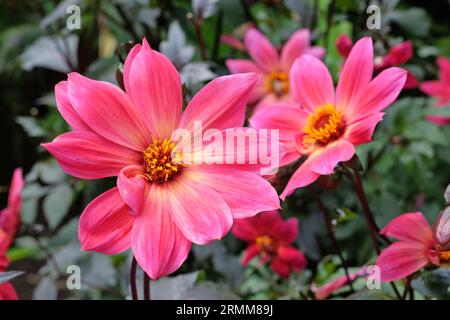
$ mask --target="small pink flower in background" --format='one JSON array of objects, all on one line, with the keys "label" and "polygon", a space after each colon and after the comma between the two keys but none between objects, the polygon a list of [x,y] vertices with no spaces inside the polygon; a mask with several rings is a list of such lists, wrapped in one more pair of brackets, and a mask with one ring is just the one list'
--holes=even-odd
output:
[{"label": "small pink flower in background", "polygon": [[367,273],[366,268],[368,267],[364,266],[360,270],[355,273],[350,273],[348,277],[345,275],[340,276],[323,285],[318,287],[314,282],[311,287],[311,291],[315,294],[315,298],[318,300],[322,300],[327,298],[332,294],[341,289],[349,283],[349,277],[351,282],[360,277],[365,276]]},{"label": "small pink flower in background", "polygon": [[403,214],[391,221],[380,233],[386,236],[400,240],[395,242],[382,251],[376,263],[380,267],[381,277],[381,281],[386,282],[403,279],[430,264],[438,266],[447,265],[450,263],[450,209],[446,208],[439,216],[436,221],[433,230],[430,226],[428,222],[421,212],[416,212]]},{"label": "small pink flower in background", "polygon": [[[445,57],[440,57],[436,60],[439,67],[439,80],[427,81],[424,82],[420,85],[420,89],[425,93],[437,99],[436,103],[436,107],[441,107],[445,106],[450,103],[450,60]],[[440,126],[450,124],[450,117],[446,116],[431,115],[426,117],[428,120]]]},{"label": "small pink flower in background", "polygon": [[278,211],[270,211],[261,213],[251,218],[235,220],[232,232],[236,237],[249,243],[242,261],[242,265],[247,265],[249,261],[258,256],[264,264],[270,261],[272,270],[282,277],[287,278],[293,272],[299,272],[306,267],[307,261],[302,252],[291,245],[297,237],[298,231],[298,220],[295,218],[283,219]]},{"label": "small pink flower in background", "polygon": [[[385,56],[379,56],[374,59],[374,74],[377,75],[382,71],[388,68],[393,67],[397,67],[401,66],[406,63],[412,58],[413,54],[413,47],[411,41],[406,41],[392,47]],[[346,35],[340,35],[337,40],[336,45],[338,51],[341,56],[346,59],[348,56],[353,46],[352,40]],[[419,83],[415,77],[412,73],[408,71],[407,77],[404,88],[407,89],[413,89],[418,87]]]},{"label": "small pink flower in background", "polygon": [[[172,159],[173,151],[180,147],[172,139],[172,135],[177,128],[183,128],[193,133],[193,121],[202,121],[203,130],[214,129],[223,131],[229,128],[241,128],[244,122],[247,98],[259,78],[256,74],[242,74],[217,78],[204,87],[191,101],[183,112],[182,88],[179,75],[172,63],[163,55],[151,49],[145,39],[142,45],[136,45],[130,52],[124,64],[124,81],[126,93],[109,83],[88,79],[77,73],[69,73],[67,81],[60,82],[55,89],[58,110],[74,130],[58,137],[52,142],[43,145],[57,160],[66,173],[82,179],[96,179],[117,176],[117,186],[97,197],[85,209],[79,222],[79,238],[83,249],[113,254],[132,248],[134,256],[140,265],[151,278],[155,279],[176,271],[187,257],[192,243],[203,244],[224,237],[232,227],[233,219],[250,217],[260,212],[279,208],[278,196],[274,188],[249,165],[184,164],[182,159]],[[232,150],[232,158],[246,150]]]},{"label": "small pink flower in background", "polygon": [[[8,249],[11,244],[20,225],[21,193],[24,186],[24,182],[22,170],[21,168],[17,168],[14,172],[8,197],[8,206],[0,212],[0,272],[5,272],[9,265],[9,261],[6,255]],[[0,300],[17,300],[18,298],[16,291],[9,282],[0,284]]]},{"label": "small pink flower in background", "polygon": [[295,161],[306,155],[306,159],[292,176],[281,196],[282,200],[296,189],[311,184],[322,175],[331,175],[338,163],[350,160],[355,153],[355,146],[370,142],[373,133],[377,124],[381,121],[384,114],[382,111],[396,99],[403,87],[406,77],[406,71],[399,68],[389,68],[381,72],[376,78],[372,79],[373,67],[373,56],[372,39],[364,38],[356,43],[344,65],[335,94],[332,78],[326,66],[318,59],[309,55],[304,55],[297,59],[291,70],[290,81],[294,97],[303,108],[298,108],[282,104],[268,108],[254,114],[250,121],[251,126],[258,128],[278,128],[280,132],[280,139],[286,147],[286,153],[280,163],[284,165]]},{"label": "small pink flower in background", "polygon": [[258,85],[253,91],[249,102],[254,103],[258,102],[257,109],[262,108],[274,102],[281,101],[292,102],[291,90],[289,82],[289,72],[295,59],[304,54],[309,54],[321,58],[323,57],[325,52],[323,48],[315,46],[310,47],[310,31],[307,29],[302,29],[294,33],[282,48],[280,54],[267,38],[259,31],[255,28],[249,28],[246,32],[244,38],[244,46],[252,60],[244,59],[228,59],[225,63],[232,74],[249,72],[253,72],[264,75]]}]

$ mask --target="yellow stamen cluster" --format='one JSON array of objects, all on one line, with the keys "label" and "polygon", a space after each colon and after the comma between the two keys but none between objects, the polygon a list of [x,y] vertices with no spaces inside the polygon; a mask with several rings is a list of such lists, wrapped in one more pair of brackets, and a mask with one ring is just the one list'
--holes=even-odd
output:
[{"label": "yellow stamen cluster", "polygon": [[283,72],[272,72],[265,76],[264,81],[264,87],[267,92],[273,93],[278,96],[281,96],[286,94],[289,93],[290,88],[289,81],[289,77],[287,73]]},{"label": "yellow stamen cluster", "polygon": [[304,130],[305,135],[303,143],[307,144],[314,144],[325,145],[337,139],[342,135],[344,128],[344,122],[340,113],[336,110],[334,106],[327,104],[327,105],[319,107],[315,110],[315,112],[309,115]]},{"label": "yellow stamen cluster", "polygon": [[153,139],[153,143],[143,152],[144,167],[146,172],[146,176],[150,182],[161,183],[165,182],[181,171],[183,164],[179,159],[173,159],[172,154],[175,144],[171,140],[167,139],[161,140]]},{"label": "yellow stamen cluster", "polygon": [[450,250],[448,251],[443,251],[439,252],[439,258],[441,263],[450,263]]},{"label": "yellow stamen cluster", "polygon": [[255,241],[257,246],[260,250],[265,251],[271,246],[273,241],[272,240],[269,236],[265,235],[261,236],[258,236]]}]

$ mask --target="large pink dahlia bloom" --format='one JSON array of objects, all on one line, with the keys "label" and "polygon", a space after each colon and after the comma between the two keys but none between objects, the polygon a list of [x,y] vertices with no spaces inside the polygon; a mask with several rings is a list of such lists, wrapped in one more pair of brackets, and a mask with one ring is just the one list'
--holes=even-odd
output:
[{"label": "large pink dahlia bloom", "polygon": [[[185,139],[178,143],[171,137],[177,128],[187,129],[194,137],[194,121],[202,121],[202,130],[213,129],[221,130],[243,127],[247,97],[258,80],[257,74],[245,74],[217,78],[204,87],[191,101],[184,112],[180,77],[172,63],[163,55],[151,49],[145,39],[142,45],[136,45],[130,52],[124,64],[124,76],[125,92],[111,84],[86,78],[76,73],[68,74],[68,80],[60,83],[55,87],[57,104],[61,114],[75,131],[63,134],[44,146],[59,162],[65,172],[78,178],[93,179],[117,176],[117,186],[97,197],[85,209],[81,217],[79,227],[79,238],[83,249],[113,254],[123,251],[131,247],[140,266],[154,279],[174,272],[186,259],[192,243],[203,244],[221,238],[230,230],[234,218],[250,217],[262,211],[279,208],[276,190],[249,165],[232,165],[188,163],[172,158],[173,153]],[[232,149],[232,155],[245,151]]]},{"label": "large pink dahlia bloom", "polygon": [[258,102],[258,109],[277,101],[292,101],[292,98],[289,81],[289,72],[295,59],[304,54],[309,54],[322,59],[325,51],[322,47],[314,46],[310,47],[310,32],[307,28],[295,31],[282,48],[280,54],[268,39],[259,31],[255,28],[251,28],[246,31],[244,38],[244,47],[252,59],[228,59],[225,63],[232,74],[250,72],[254,72],[262,75],[261,81],[254,89],[250,98],[250,102]]},{"label": "large pink dahlia bloom", "polygon": [[318,59],[309,55],[304,55],[297,59],[291,70],[290,81],[295,97],[300,104],[301,108],[281,104],[257,112],[249,121],[252,126],[258,128],[278,128],[280,132],[280,139],[285,143],[286,153],[280,164],[286,164],[297,160],[303,156],[307,157],[290,179],[281,196],[282,200],[298,188],[307,186],[317,180],[319,176],[332,174],[338,162],[347,161],[355,154],[355,146],[370,142],[377,123],[381,121],[384,114],[382,111],[396,99],[402,89],[406,79],[406,71],[396,67],[386,69],[373,79],[373,53],[372,40],[366,37],[356,43],[344,65],[335,94],[332,78],[325,65]]}]

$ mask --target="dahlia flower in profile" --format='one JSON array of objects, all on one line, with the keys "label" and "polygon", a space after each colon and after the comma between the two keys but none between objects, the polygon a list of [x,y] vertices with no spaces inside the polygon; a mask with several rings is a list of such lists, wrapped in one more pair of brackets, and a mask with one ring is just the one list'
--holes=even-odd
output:
[{"label": "dahlia flower in profile", "polygon": [[298,220],[295,218],[283,219],[278,211],[270,211],[261,213],[251,218],[236,220],[232,229],[232,233],[238,238],[249,243],[242,260],[242,265],[247,265],[249,261],[258,256],[262,264],[264,264],[270,261],[271,265],[271,269],[281,277],[286,278],[293,272],[299,272],[306,267],[307,261],[302,252],[291,245],[298,235]]},{"label": "dahlia flower in profile", "polygon": [[[151,48],[145,40],[130,51],[124,65],[124,83],[126,92],[109,83],[89,79],[77,73],[69,73],[67,81],[60,82],[55,89],[57,105],[61,114],[74,130],[59,136],[52,142],[43,145],[58,161],[64,171],[72,176],[84,179],[97,179],[117,176],[117,186],[100,195],[87,206],[81,216],[79,226],[79,239],[83,250],[91,250],[109,254],[119,253],[131,247],[136,260],[153,280],[176,271],[187,257],[192,242],[202,244],[221,238],[230,230],[235,218],[251,217],[261,211],[279,208],[277,193],[253,165],[184,163],[185,156],[176,150],[184,150],[182,143],[191,143],[190,139],[174,139],[173,135],[180,127],[192,134],[190,138],[198,137],[194,122],[201,121],[202,130],[215,129],[222,133],[230,128],[241,128],[244,122],[246,102],[249,94],[258,80],[258,76],[251,73],[217,78],[204,87],[190,102],[183,113],[183,98],[179,74],[169,59]],[[226,149],[224,156],[235,156],[246,152],[245,145],[231,150]],[[195,154],[199,149],[192,149]]]},{"label": "dahlia flower in profile", "polygon": [[421,212],[415,212],[403,214],[389,222],[380,232],[383,235],[400,240],[390,245],[382,251],[375,264],[380,267],[381,281],[386,282],[403,279],[428,265],[443,266],[445,265],[450,266],[450,206],[440,213],[432,229],[427,220]]},{"label": "dahlia flower in profile", "polygon": [[[439,80],[425,81],[420,85],[420,89],[425,93],[437,99],[436,103],[436,107],[444,107],[450,103],[450,60],[445,57],[440,57],[436,60],[439,67]],[[450,117],[446,116],[430,115],[426,118],[437,125],[446,125],[450,124]]]},{"label": "dahlia flower in profile", "polygon": [[[413,54],[413,46],[411,41],[406,41],[393,46],[389,49],[386,55],[382,56],[375,57],[374,62],[374,74],[377,74],[386,69],[392,67],[399,67],[405,64],[412,58]],[[353,46],[352,40],[346,35],[340,35],[337,40],[336,45],[337,49],[339,53],[343,58],[347,58]],[[413,89],[418,87],[419,83],[413,74],[409,71],[408,71],[404,89]]]},{"label": "dahlia flower in profile", "polygon": [[323,48],[316,46],[310,47],[310,31],[307,29],[296,30],[282,48],[280,54],[267,38],[257,29],[252,27],[247,30],[244,37],[244,47],[250,56],[251,60],[245,59],[230,59],[226,60],[226,65],[232,74],[251,72],[262,74],[262,79],[253,91],[249,102],[253,103],[258,102],[257,109],[262,108],[276,101],[284,101],[288,102],[292,101],[291,90],[289,80],[289,73],[292,65],[295,59],[304,54],[309,54],[317,57],[322,58],[325,52]]},{"label": "dahlia flower in profile", "polygon": [[[22,169],[18,168],[14,172],[10,188],[7,207],[0,212],[0,272],[5,272],[9,265],[9,261],[6,255],[8,249],[12,242],[19,227],[20,223],[21,198],[21,194],[24,184]],[[0,284],[0,300],[17,300],[18,298],[16,291],[10,283],[8,282]]]},{"label": "dahlia flower in profile", "polygon": [[332,78],[325,65],[318,59],[310,55],[304,55],[297,59],[291,70],[290,81],[295,98],[302,108],[280,104],[258,112],[251,117],[250,124],[256,128],[278,128],[280,132],[280,139],[285,145],[286,153],[280,162],[282,165],[293,162],[305,155],[305,160],[291,177],[281,196],[283,200],[295,190],[313,183],[319,176],[332,174],[338,163],[350,160],[355,153],[355,146],[370,142],[376,126],[382,119],[384,114],[382,111],[396,99],[403,87],[406,77],[406,71],[396,67],[386,69],[373,79],[373,55],[372,40],[366,37],[356,43],[343,67],[335,94]]}]

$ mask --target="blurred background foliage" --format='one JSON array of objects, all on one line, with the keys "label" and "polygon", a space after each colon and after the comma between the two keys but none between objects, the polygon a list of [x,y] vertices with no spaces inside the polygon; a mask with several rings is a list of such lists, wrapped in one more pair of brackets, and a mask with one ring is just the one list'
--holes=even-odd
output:
[{"label": "blurred background foliage", "polygon": [[[8,185],[13,168],[20,166],[25,168],[27,185],[23,195],[22,229],[9,255],[13,270],[24,270],[25,274],[13,280],[21,298],[51,299],[62,298],[124,298],[128,296],[129,254],[110,256],[80,251],[77,236],[78,217],[87,203],[115,183],[114,179],[83,181],[65,175],[54,160],[39,146],[69,129],[56,109],[53,92],[55,84],[66,78],[66,73],[76,71],[95,79],[109,81],[120,85],[122,63],[130,46],[146,37],[152,46],[167,55],[179,69],[189,99],[207,80],[227,73],[223,60],[246,55],[220,42],[220,36],[227,33],[242,38],[244,27],[253,22],[277,45],[282,45],[292,32],[300,28],[311,28],[314,43],[327,49],[325,61],[336,77],[343,62],[334,45],[339,34],[346,34],[355,40],[365,35],[373,36],[377,55],[384,55],[393,44],[412,39],[415,54],[406,66],[421,81],[437,78],[436,56],[450,56],[450,3],[445,0],[378,1],[382,15],[382,30],[368,31],[365,26],[367,1],[347,0],[202,0],[198,1],[166,0],[67,0],[63,1],[1,0],[0,5],[0,126],[2,159],[0,174],[0,186]],[[404,212],[421,210],[432,222],[444,205],[443,191],[450,180],[450,127],[438,127],[424,120],[426,114],[450,114],[450,108],[435,109],[432,105],[434,101],[415,89],[404,90],[397,102],[390,107],[371,144],[359,147],[358,154],[363,170],[363,179],[371,207],[380,226]],[[238,264],[244,245],[231,236],[205,247],[195,247],[176,277],[152,283],[153,298],[306,298],[311,296],[310,282],[323,283],[344,273],[335,255],[311,189],[301,189],[283,205],[283,215],[299,217],[300,233],[297,243],[309,259],[308,269],[284,282],[256,260],[245,270]],[[360,207],[351,185],[340,173],[316,183],[312,191],[320,193],[333,218],[339,243],[352,270],[374,261],[375,257]],[[419,298],[448,297],[449,273],[430,271],[414,283]],[[67,290],[65,283],[67,265],[80,265],[83,275],[83,290]],[[341,297],[390,299],[393,295],[389,286],[378,292],[361,291],[350,295],[344,287]],[[69,30],[66,26],[68,5],[78,5],[81,10],[81,30]],[[6,206],[6,192],[1,194],[1,207]],[[355,287],[363,289],[365,284],[355,281]]]}]

